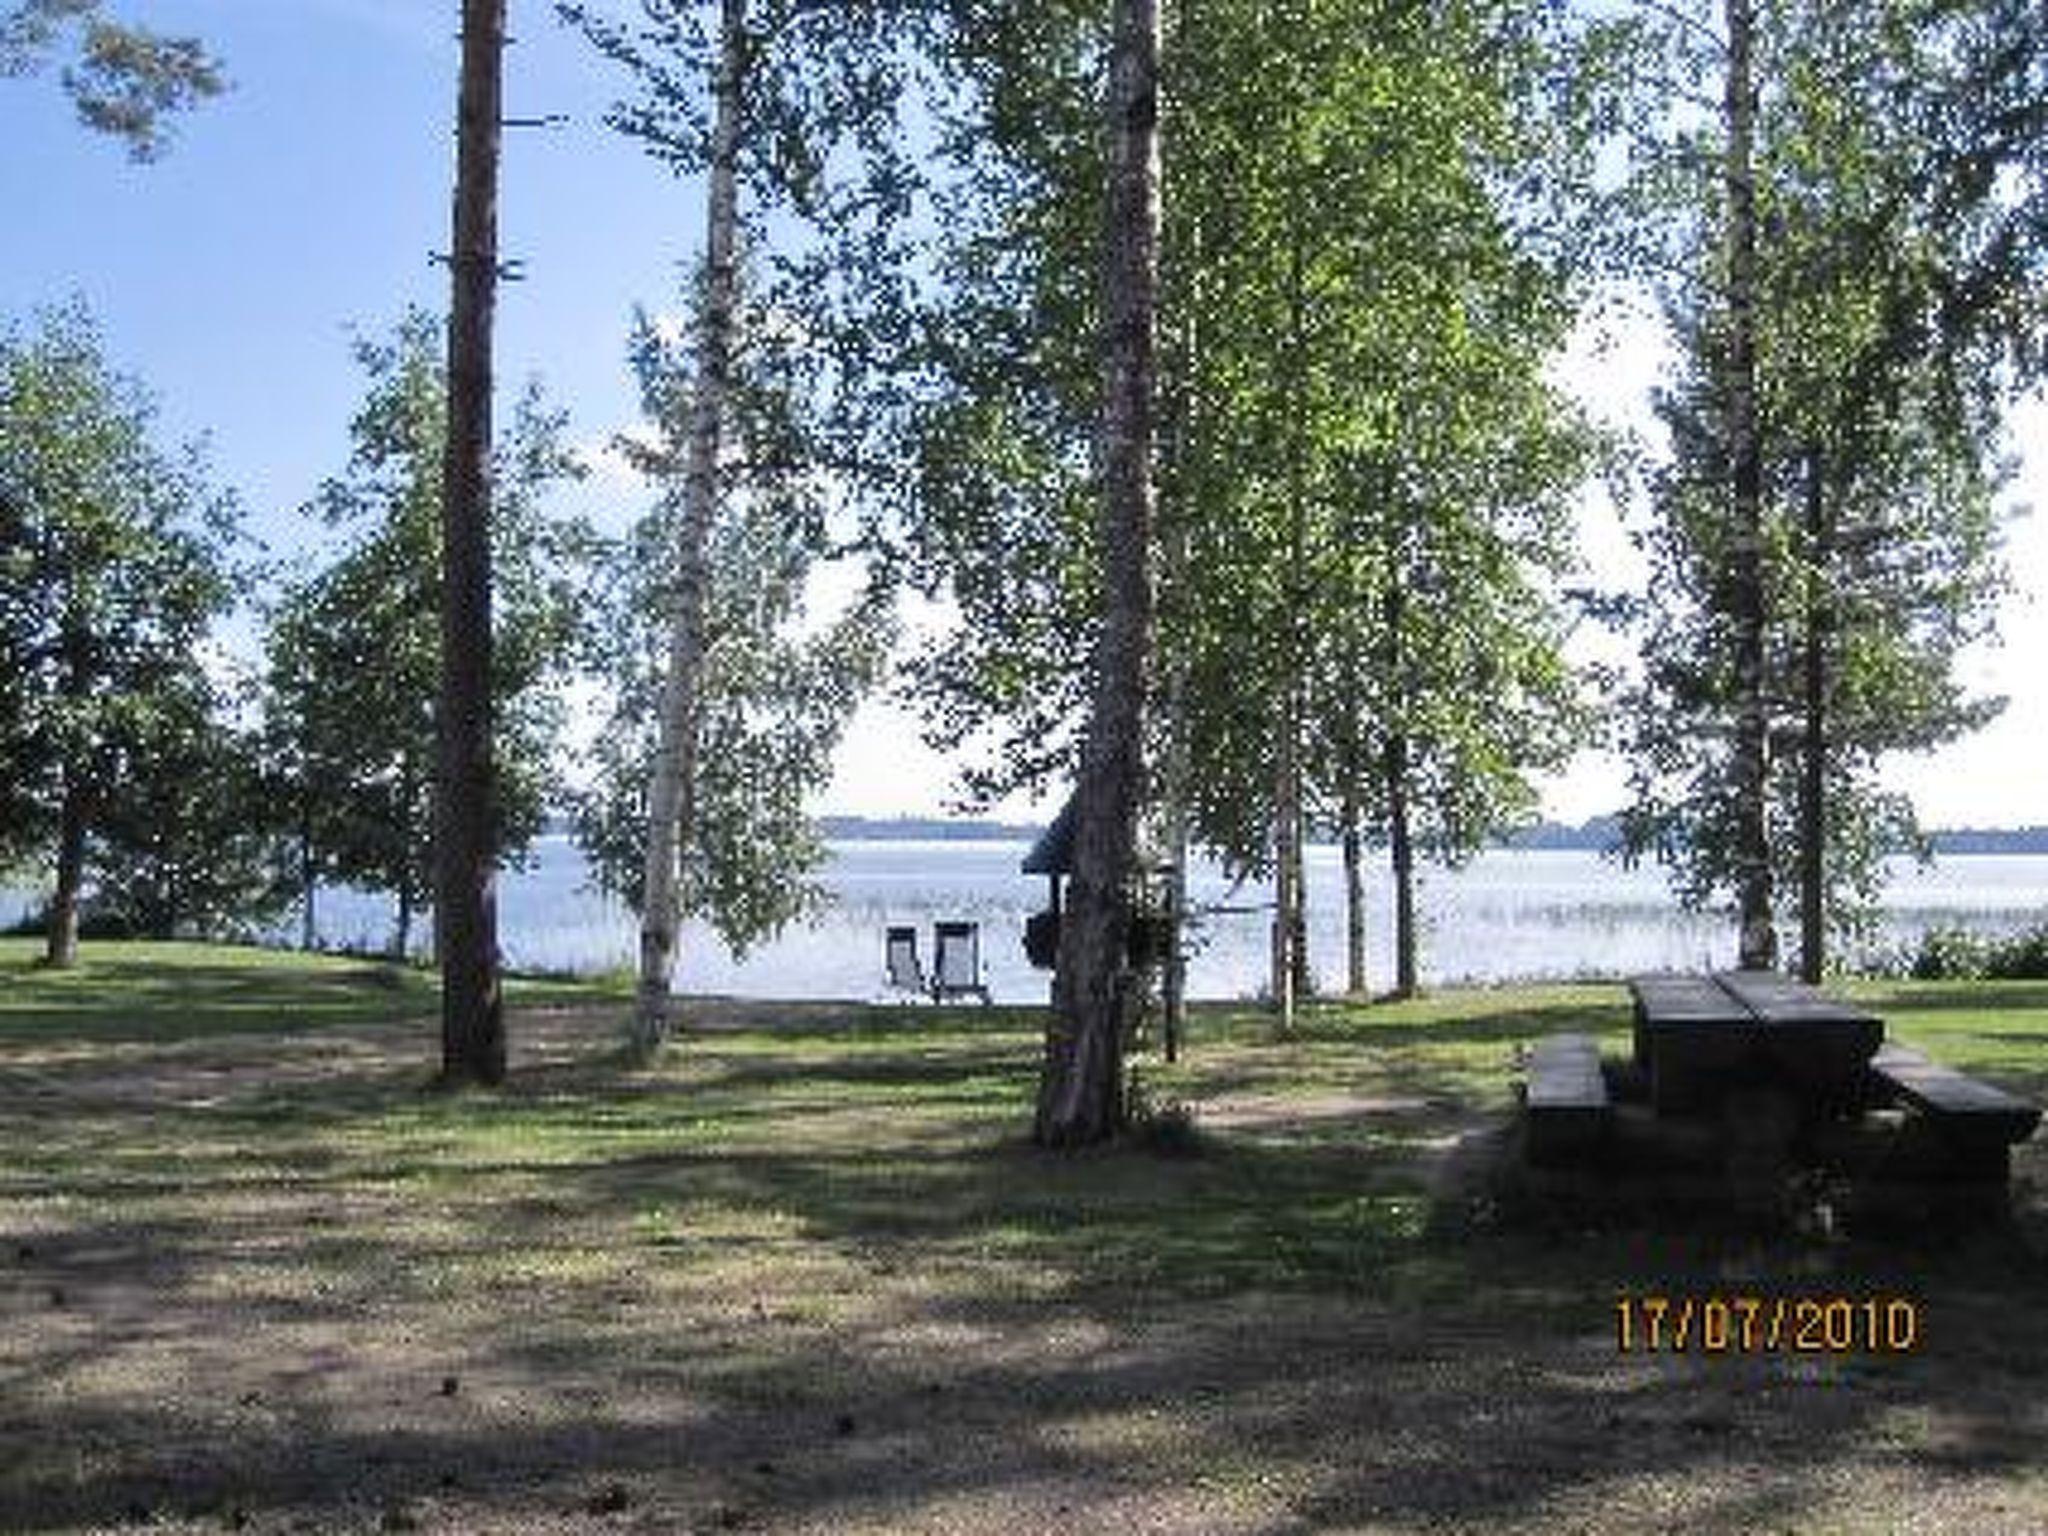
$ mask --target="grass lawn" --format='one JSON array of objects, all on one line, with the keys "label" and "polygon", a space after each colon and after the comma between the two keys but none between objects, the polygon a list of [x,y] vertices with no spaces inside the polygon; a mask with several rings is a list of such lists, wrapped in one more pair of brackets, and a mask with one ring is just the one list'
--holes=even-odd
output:
[{"label": "grass lawn", "polygon": [[[1626,1035],[1623,990],[1599,985],[1454,991],[1406,1005],[1313,1007],[1291,1041],[1245,1008],[1198,1010],[1182,1066],[1141,1063],[1147,1095],[1193,1106],[1201,1154],[1041,1156],[1024,1142],[1041,1022],[1034,1010],[706,1003],[701,1028],[652,1070],[626,1068],[616,1048],[623,996],[572,984],[520,984],[511,993],[513,1080],[502,1094],[429,1094],[437,1025],[429,978],[343,961],[190,946],[89,944],[77,973],[39,972],[27,940],[0,945],[0,1530],[1009,1532],[1013,1531],[2048,1531],[2048,1153],[2020,1150],[2011,1230],[1920,1241],[1762,1232],[1676,1210],[1606,1221],[1501,1208],[1480,1173],[1509,1116],[1516,1045],[1559,1027]],[[1619,1352],[1619,1296],[1906,1297],[1920,1325],[1909,1354]],[[2024,1093],[2048,1098],[2048,983],[1870,983],[1851,988],[1902,1038]]]}]

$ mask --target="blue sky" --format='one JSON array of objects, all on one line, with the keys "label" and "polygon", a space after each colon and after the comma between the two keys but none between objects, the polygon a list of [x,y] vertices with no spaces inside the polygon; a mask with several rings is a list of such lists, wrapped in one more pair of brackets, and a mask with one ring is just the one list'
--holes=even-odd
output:
[{"label": "blue sky", "polygon": [[[225,60],[233,90],[178,120],[173,150],[155,165],[132,166],[118,145],[79,129],[53,79],[0,82],[0,129],[9,148],[0,175],[12,228],[0,247],[0,292],[9,315],[80,292],[102,322],[111,353],[155,392],[173,434],[210,434],[220,475],[242,493],[254,527],[266,537],[295,537],[297,508],[346,455],[346,425],[363,383],[349,356],[350,328],[386,329],[410,303],[445,306],[447,275],[428,258],[447,247],[453,148],[456,6],[413,0],[151,0],[147,20],[162,31],[198,33]],[[610,98],[609,67],[554,23],[550,8],[525,0],[513,6],[516,44],[507,54],[508,114],[569,113],[567,129],[508,133],[501,210],[503,253],[525,259],[531,280],[502,289],[498,356],[507,380],[538,372],[593,436],[631,419],[635,406],[622,359],[631,304],[666,304],[699,222],[695,192],[597,122]]]},{"label": "blue sky", "polygon": [[[167,32],[200,34],[224,61],[234,89],[178,121],[172,151],[156,165],[133,166],[118,145],[80,129],[54,79],[0,80],[0,203],[10,214],[0,245],[0,317],[13,321],[79,294],[100,321],[111,357],[158,396],[168,437],[207,436],[217,477],[241,495],[252,531],[283,552],[308,541],[314,528],[297,510],[347,457],[346,427],[363,385],[349,352],[351,331],[385,331],[410,303],[444,307],[447,275],[428,255],[447,246],[458,20],[455,0],[153,0],[114,7]],[[564,129],[508,133],[501,196],[502,253],[523,260],[528,279],[500,290],[499,370],[508,382],[536,373],[571,414],[575,440],[596,449],[638,415],[623,348],[631,308],[674,309],[680,270],[700,243],[699,189],[673,175],[600,124],[619,83],[611,66],[558,26],[542,0],[513,0],[505,98],[509,115],[568,114]],[[2033,518],[2014,526],[2012,557],[2022,595],[2006,618],[2007,645],[1970,661],[1972,681],[2013,698],[2005,718],[1977,738],[1895,772],[1935,825],[2048,822],[2036,757],[2048,736],[2048,615],[2036,598],[2048,583],[2048,541]],[[918,747],[910,718],[882,704],[863,711],[824,809],[876,813],[937,811],[948,795],[948,766]],[[1624,338],[1615,356],[1571,365],[1567,377],[1608,414],[1636,415],[1657,363],[1648,337]],[[1621,790],[1618,766],[1590,758],[1549,787],[1548,810],[1573,820],[1615,806]],[[635,507],[631,481],[614,470],[596,475],[583,493],[589,511],[621,522]],[[1611,514],[1596,506],[1586,515],[1586,552],[1597,567],[1625,558]],[[2048,507],[2048,447],[2024,473],[2018,495]],[[2035,406],[2021,417],[2023,443],[2048,438],[2048,412]]]}]

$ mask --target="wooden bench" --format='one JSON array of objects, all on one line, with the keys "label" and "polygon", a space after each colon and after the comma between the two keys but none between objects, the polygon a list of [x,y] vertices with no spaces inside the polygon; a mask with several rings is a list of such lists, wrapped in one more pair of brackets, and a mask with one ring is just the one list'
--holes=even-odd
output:
[{"label": "wooden bench", "polygon": [[1555,1162],[1596,1148],[1606,1135],[1611,1106],[1596,1042],[1582,1033],[1545,1036],[1530,1049],[1525,1068],[1529,1159],[1534,1162]]},{"label": "wooden bench", "polygon": [[1868,1071],[1878,1096],[1903,1104],[1924,1122],[1949,1152],[1946,1171],[1958,1177],[2004,1179],[2009,1169],[2009,1148],[2030,1138],[2043,1115],[2040,1107],[2007,1091],[1964,1074],[1904,1045],[1884,1044],[1871,1061]]}]

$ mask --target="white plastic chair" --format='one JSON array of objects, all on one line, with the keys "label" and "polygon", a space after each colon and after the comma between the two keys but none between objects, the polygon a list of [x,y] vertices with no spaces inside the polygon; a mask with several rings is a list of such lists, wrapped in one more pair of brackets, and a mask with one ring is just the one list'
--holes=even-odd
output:
[{"label": "white plastic chair", "polygon": [[912,927],[889,927],[885,936],[885,980],[892,990],[922,997],[931,991],[918,954],[916,929]]},{"label": "white plastic chair", "polygon": [[978,923],[955,921],[935,923],[935,973],[931,990],[936,1001],[957,996],[977,996],[986,1007],[992,1000],[988,989],[982,981],[979,959]]}]

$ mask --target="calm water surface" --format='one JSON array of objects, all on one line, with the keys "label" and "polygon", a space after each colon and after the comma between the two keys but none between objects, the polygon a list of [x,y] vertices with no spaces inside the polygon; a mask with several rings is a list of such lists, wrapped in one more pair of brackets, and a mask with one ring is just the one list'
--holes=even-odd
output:
[{"label": "calm water surface", "polygon": [[[1048,976],[1029,967],[1020,947],[1024,920],[1045,904],[1046,881],[1018,871],[1027,844],[1004,842],[835,842],[822,878],[835,900],[816,920],[736,959],[702,925],[690,924],[683,935],[677,984],[686,991],[808,998],[869,998],[881,995],[882,931],[892,923],[917,926],[928,962],[934,921],[958,918],[980,922],[985,976],[998,1001],[1042,1001]],[[1731,923],[1679,912],[1656,868],[1626,870],[1581,851],[1495,851],[1459,871],[1426,870],[1421,880],[1422,970],[1427,981],[1616,975],[1649,969],[1727,966],[1735,958]],[[508,961],[518,967],[592,972],[631,966],[638,939],[629,911],[586,887],[587,869],[567,838],[541,839],[534,868],[501,877],[500,939]],[[1930,927],[1955,926],[2002,933],[2048,920],[2048,857],[2036,855],[1952,856],[1925,870],[1902,864],[1889,887],[1883,947],[1907,944]],[[1214,867],[1197,866],[1192,899],[1209,909],[1190,966],[1191,996],[1229,999],[1255,994],[1265,980],[1270,889],[1248,885],[1236,892]],[[1307,854],[1311,964],[1326,986],[1341,987],[1344,977],[1341,861],[1334,847],[1312,847]],[[323,944],[375,949],[389,938],[392,908],[386,899],[344,889],[321,894],[317,924]],[[1378,989],[1391,980],[1391,898],[1389,870],[1380,861],[1369,866],[1369,982]],[[27,904],[20,893],[0,893],[0,921],[18,916]]]}]

